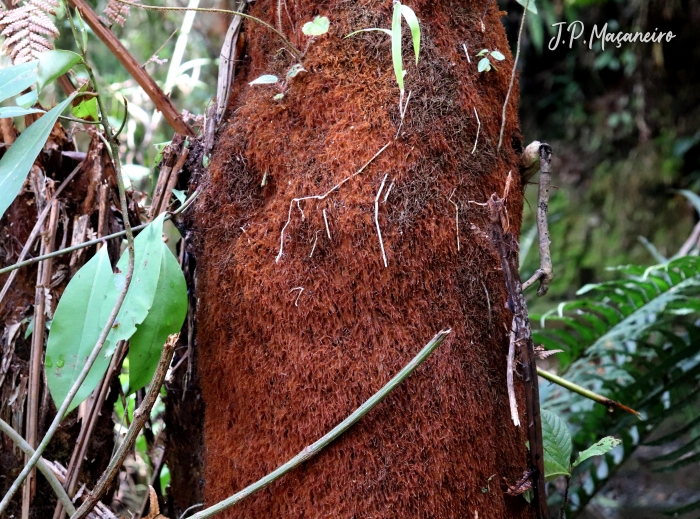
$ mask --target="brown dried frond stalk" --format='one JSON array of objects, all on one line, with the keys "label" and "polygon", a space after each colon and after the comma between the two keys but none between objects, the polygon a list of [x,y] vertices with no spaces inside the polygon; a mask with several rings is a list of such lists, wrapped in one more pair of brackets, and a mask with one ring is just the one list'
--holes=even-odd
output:
[{"label": "brown dried frond stalk", "polygon": [[55,9],[59,5],[57,0],[26,0],[20,7],[0,13],[0,34],[6,38],[1,48],[12,60],[15,65],[35,59],[43,52],[54,48],[53,43],[48,37],[52,39],[59,36],[59,32],[49,15],[55,15]]},{"label": "brown dried frond stalk", "polygon": [[109,21],[109,25],[118,24],[123,27],[126,20],[130,13],[130,9],[129,5],[121,3],[115,0],[110,0],[106,6],[103,12],[104,17]]}]

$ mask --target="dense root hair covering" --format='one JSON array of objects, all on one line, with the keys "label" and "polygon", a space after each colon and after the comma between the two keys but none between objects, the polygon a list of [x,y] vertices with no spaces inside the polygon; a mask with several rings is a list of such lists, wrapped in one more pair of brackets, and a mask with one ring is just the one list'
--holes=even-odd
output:
[{"label": "dense root hair covering", "polygon": [[[198,339],[205,414],[206,499],[210,505],[259,479],[331,429],[399,371],[439,329],[450,327],[454,332],[418,371],[348,433],[313,460],[220,516],[245,519],[474,518],[532,517],[523,498],[505,495],[505,481],[518,481],[527,467],[526,434],[510,420],[506,383],[506,360],[510,322],[499,259],[491,243],[486,208],[468,202],[484,202],[494,192],[502,195],[508,173],[516,175],[507,204],[511,231],[519,233],[522,205],[518,173],[517,90],[510,97],[503,149],[497,151],[502,109],[513,65],[495,1],[481,23],[486,1],[417,0],[409,4],[422,22],[423,40],[420,62],[416,68],[408,30],[404,29],[404,63],[410,100],[399,139],[393,140],[400,122],[399,93],[391,63],[391,43],[385,34],[374,32],[342,39],[355,29],[391,26],[392,2],[281,0],[282,31],[303,50],[307,41],[300,27],[316,15],[329,16],[332,30],[309,44],[302,73],[292,80],[283,100],[273,100],[275,87],[246,85],[261,74],[284,76],[293,59],[272,31],[246,21],[246,56],[239,70],[226,120],[219,134],[196,215],[198,257]],[[478,74],[474,55],[482,48],[498,49],[508,57],[495,70]],[[391,145],[361,173],[324,199],[290,204],[291,199],[322,194],[357,171],[389,141]],[[276,25],[278,2],[257,0],[250,13]],[[375,200],[384,175],[388,176],[377,209],[388,266],[384,266],[375,220]],[[459,208],[459,252],[455,208],[449,197]],[[289,217],[279,262],[281,231]]]}]

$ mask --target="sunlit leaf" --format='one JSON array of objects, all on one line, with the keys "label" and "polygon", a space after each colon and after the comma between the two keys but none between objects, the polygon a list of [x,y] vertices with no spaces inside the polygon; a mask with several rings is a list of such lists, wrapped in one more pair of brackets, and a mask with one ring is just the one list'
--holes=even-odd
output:
[{"label": "sunlit leaf", "polygon": [[544,456],[545,478],[549,480],[553,479],[559,476],[570,476],[569,470],[572,447],[572,442],[569,430],[565,422],[554,413],[547,410],[541,410],[541,416]]},{"label": "sunlit leaf", "polygon": [[[137,326],[142,324],[152,307],[157,287],[159,274],[163,257],[161,249],[162,245],[162,230],[165,213],[162,213],[134,239],[135,260],[133,277],[123,304],[114,325],[107,338],[107,343],[105,347],[105,354],[110,355],[114,350],[119,340],[128,340],[136,332]],[[118,272],[115,276],[115,282],[109,287],[112,292],[118,293],[124,285],[128,264],[128,251],[124,251],[117,265]]]},{"label": "sunlit leaf", "polygon": [[[63,403],[70,389],[78,377],[86,361],[96,344],[107,319],[101,316],[112,308],[116,299],[108,294],[113,275],[106,247],[103,246],[73,277],[64,292],[56,309],[47,344],[45,363],[46,374],[50,393],[57,408]],[[78,406],[95,388],[103,376],[111,360],[100,353],[70,406],[68,412]]]},{"label": "sunlit leaf", "polygon": [[420,48],[420,41],[421,35],[419,21],[414,12],[411,8],[405,5],[401,5],[401,12],[411,32],[416,61],[416,65],[418,64]]},{"label": "sunlit leaf", "polygon": [[0,161],[0,217],[2,216],[19,192],[36,158],[42,149],[58,117],[71,103],[73,96],[70,97],[45,114],[25,130],[9,148]]},{"label": "sunlit leaf", "polygon": [[392,21],[392,27],[391,31],[392,35],[392,60],[397,82],[401,92],[405,91],[404,90],[402,58],[401,17],[401,4],[397,2],[394,5],[394,9]]},{"label": "sunlit leaf", "polygon": [[316,16],[313,21],[305,23],[302,27],[302,31],[305,35],[310,36],[319,36],[324,34],[328,32],[330,23],[328,18],[324,16]]},{"label": "sunlit leaf", "polygon": [[279,82],[278,77],[273,75],[267,75],[267,74],[259,77],[249,83],[249,85],[258,85],[275,84]]},{"label": "sunlit leaf", "polygon": [[169,335],[180,331],[187,312],[187,291],[186,282],[181,270],[179,264],[165,243],[161,242],[161,253],[160,270],[154,298],[151,308],[146,318],[131,338],[128,356],[130,361],[129,380],[129,391],[133,392],[145,386],[150,382],[158,364],[163,346]]},{"label": "sunlit leaf", "polygon": [[571,467],[575,467],[590,457],[603,455],[621,443],[621,440],[609,436],[604,438],[603,438],[587,449],[579,453],[578,457]]},{"label": "sunlit leaf", "polygon": [[31,61],[29,62],[1,69],[0,72],[0,102],[18,94],[35,84],[37,80],[37,73],[38,61]]},{"label": "sunlit leaf", "polygon": [[71,112],[74,117],[90,121],[98,121],[99,117],[97,100],[96,97],[85,97],[78,105],[72,108]]}]

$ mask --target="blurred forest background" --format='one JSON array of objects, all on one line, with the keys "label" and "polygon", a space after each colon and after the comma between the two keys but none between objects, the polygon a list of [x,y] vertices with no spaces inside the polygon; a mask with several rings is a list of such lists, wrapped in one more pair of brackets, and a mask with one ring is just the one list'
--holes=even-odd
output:
[{"label": "blurred forest background", "polygon": [[[554,149],[550,228],[555,279],[545,298],[530,297],[531,313],[543,314],[574,298],[581,287],[620,278],[619,265],[652,266],[677,254],[698,221],[698,212],[684,190],[700,193],[700,6],[698,0],[537,0],[538,15],[528,13],[520,55],[520,116],[524,144],[537,140],[550,143]],[[572,508],[584,512],[579,517],[634,518],[666,517],[669,508],[678,507],[679,517],[697,517],[700,509],[700,414],[695,396],[680,408],[680,415],[663,415],[650,429],[658,438],[671,431],[682,431],[662,446],[642,446],[618,455],[614,462],[595,464],[588,480],[582,479],[577,484],[602,487],[588,503],[572,495]],[[133,8],[124,27],[112,28],[135,57],[172,97],[178,109],[204,115],[216,92],[218,57],[229,20],[222,14],[141,11]],[[130,117],[122,141],[124,168],[136,190],[147,192],[151,189],[158,151],[173,133],[141,90],[97,38],[90,39],[90,52],[107,98],[111,99],[113,124],[118,127],[123,108],[117,92],[127,98]],[[599,43],[591,49],[580,40],[571,49],[563,41],[555,51],[548,50],[549,39],[556,34],[555,22],[583,21],[587,37],[594,24],[608,24],[609,31],[672,31],[676,36],[670,43],[607,45],[603,52]],[[522,275],[525,280],[538,266],[535,223],[536,185],[528,187],[521,246]],[[504,24],[514,51],[523,8],[519,2],[499,0]],[[596,414],[589,405],[586,425],[570,420],[576,448],[592,443],[585,437],[577,444],[576,431],[595,430],[605,419],[605,409]],[[691,329],[686,336],[686,367],[697,368],[698,338]],[[57,22],[62,35],[55,48],[72,50],[74,46],[65,16],[60,13]],[[654,460],[680,449],[680,462],[664,473]],[[235,8],[233,0],[204,4],[169,1],[170,6]],[[575,415],[575,401],[557,404]],[[543,400],[558,397],[543,384]],[[148,471],[136,456],[133,472]],[[78,141],[84,150],[88,136],[75,133]],[[163,491],[168,482],[166,467],[161,474]],[[106,2],[90,2],[99,13]],[[50,88],[44,105],[52,104]],[[559,361],[550,359],[550,367],[556,368]],[[628,421],[628,431],[638,426]],[[599,432],[598,437],[610,432],[609,428]],[[697,395],[696,380],[691,393]],[[128,488],[121,497],[128,500]]]}]

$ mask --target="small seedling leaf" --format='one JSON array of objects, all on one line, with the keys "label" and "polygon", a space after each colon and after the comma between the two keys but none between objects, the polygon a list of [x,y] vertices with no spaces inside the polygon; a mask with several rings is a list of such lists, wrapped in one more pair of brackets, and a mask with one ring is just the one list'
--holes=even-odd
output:
[{"label": "small seedling leaf", "polygon": [[262,85],[275,84],[279,82],[278,76],[272,75],[262,75],[249,83],[249,85]]},{"label": "small seedling leaf", "polygon": [[421,35],[419,21],[414,12],[411,8],[405,5],[401,5],[401,12],[411,32],[416,61],[416,65],[418,64],[420,48],[420,41]]},{"label": "small seedling leaf", "polygon": [[518,3],[527,8],[527,10],[531,12],[537,16],[538,12],[535,2],[535,0],[517,0]]},{"label": "small seedling leaf", "polygon": [[29,62],[5,68],[0,70],[0,102],[5,100],[20,93],[35,83],[37,79],[37,73],[38,61],[31,61]]},{"label": "small seedling leaf", "polygon": [[505,58],[505,57],[500,51],[496,50],[492,51],[491,52],[491,56],[495,59],[499,61],[503,61]]},{"label": "small seedling leaf", "polygon": [[294,64],[289,70],[287,73],[287,78],[290,79],[296,77],[299,73],[304,72],[308,72],[303,67],[303,65],[299,64]]},{"label": "small seedling leaf", "polygon": [[305,23],[302,28],[303,33],[308,36],[319,36],[324,34],[328,32],[330,23],[328,18],[324,16],[316,16],[313,21]]},{"label": "small seedling leaf", "polygon": [[284,98],[284,94],[283,93],[279,93],[274,96],[273,95],[273,100],[277,100],[276,101],[280,100]]},{"label": "small seedling leaf", "polygon": [[[96,344],[107,319],[101,316],[112,309],[116,298],[108,295],[113,276],[107,249],[104,245],[73,277],[64,291],[56,309],[47,344],[45,362],[45,368],[49,390],[57,408],[63,403],[70,389],[77,379],[86,361]],[[68,408],[68,413],[86,399],[101,380],[111,360],[100,353],[96,359],[88,375]]]},{"label": "small seedling leaf", "polygon": [[489,52],[488,49],[483,49],[475,56],[479,57],[484,55]]},{"label": "small seedling leaf", "polygon": [[491,64],[488,58],[484,57],[479,61],[478,66],[478,72],[480,72],[489,71],[491,68]]},{"label": "small seedling leaf", "polygon": [[0,217],[2,216],[19,192],[36,158],[42,149],[59,115],[69,106],[73,99],[73,95],[39,118],[39,119],[26,129],[9,148],[0,160]]},{"label": "small seedling leaf", "polygon": [[394,5],[394,9],[392,21],[392,60],[397,82],[401,92],[405,91],[404,90],[403,72],[402,61],[401,14],[401,4],[397,1]]},{"label": "small seedling leaf", "polygon": [[560,476],[570,476],[569,468],[570,464],[572,445],[570,433],[566,424],[562,419],[552,412],[547,410],[541,410],[541,416],[544,458],[545,479],[550,480]]},{"label": "small seedling leaf", "polygon": [[186,283],[178,262],[170,251],[166,244],[161,241],[160,245],[161,253],[160,269],[155,294],[151,308],[146,318],[136,331],[129,341],[129,392],[133,392],[146,386],[151,380],[158,364],[163,346],[169,335],[180,331],[187,312],[187,290]]},{"label": "small seedling leaf", "polygon": [[587,449],[579,453],[578,457],[571,467],[575,467],[590,457],[603,455],[621,443],[621,440],[611,437],[603,438]]}]

